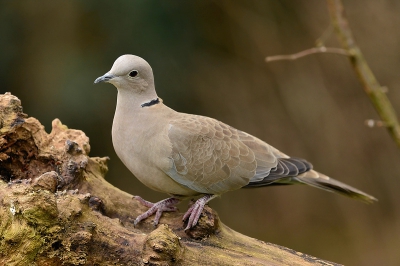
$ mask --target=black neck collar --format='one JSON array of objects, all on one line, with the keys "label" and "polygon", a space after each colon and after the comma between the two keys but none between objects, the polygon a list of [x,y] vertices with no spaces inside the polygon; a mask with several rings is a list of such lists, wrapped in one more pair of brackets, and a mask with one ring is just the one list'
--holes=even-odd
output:
[{"label": "black neck collar", "polygon": [[154,105],[161,103],[160,102],[159,98],[155,98],[157,99],[154,99],[148,102],[146,102],[142,104],[141,103],[141,107],[148,107]]}]

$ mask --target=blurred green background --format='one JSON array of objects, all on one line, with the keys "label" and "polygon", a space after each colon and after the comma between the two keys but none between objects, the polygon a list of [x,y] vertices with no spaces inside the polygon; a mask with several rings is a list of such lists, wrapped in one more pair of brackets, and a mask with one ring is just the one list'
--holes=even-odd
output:
[{"label": "blurred green background", "polygon": [[[262,139],[290,155],[309,159],[317,170],[356,187],[379,198],[379,203],[368,205],[347,198],[304,186],[271,187],[231,192],[211,202],[225,224],[244,234],[332,261],[349,265],[400,265],[400,152],[384,128],[369,128],[364,125],[365,119],[379,119],[356,77],[346,57],[332,54],[318,54],[294,61],[265,63],[264,58],[269,55],[294,53],[314,46],[316,40],[330,25],[325,1],[263,0],[224,1],[220,0],[170,1],[139,0],[135,1],[74,0],[66,1],[46,0],[4,1],[0,3],[0,67],[1,93],[10,91],[21,99],[26,113],[39,119],[50,132],[53,118],[58,118],[69,127],[83,130],[90,138],[91,156],[107,156],[111,158],[107,179],[116,186],[151,201],[161,200],[167,196],[152,191],[139,183],[117,158],[111,143],[111,127],[115,107],[116,89],[108,84],[93,86],[93,80],[108,71],[117,57],[127,53],[139,55],[152,64],[158,93],[167,105],[179,111],[211,116]],[[400,1],[355,0],[346,2],[345,6],[352,30],[369,63],[382,85],[387,86],[396,111],[400,112]],[[339,46],[334,35],[328,41],[328,46]],[[180,205],[181,212],[186,210],[186,202]]]}]

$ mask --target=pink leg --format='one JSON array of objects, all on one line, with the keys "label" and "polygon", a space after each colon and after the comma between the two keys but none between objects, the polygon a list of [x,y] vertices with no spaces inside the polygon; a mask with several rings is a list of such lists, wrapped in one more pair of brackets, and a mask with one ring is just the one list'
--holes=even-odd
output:
[{"label": "pink leg", "polygon": [[185,227],[185,231],[195,226],[197,223],[200,217],[204,207],[208,202],[217,196],[218,195],[213,195],[207,194],[201,198],[196,201],[188,210],[183,217],[183,221],[184,221],[188,219],[188,223],[186,229]]},{"label": "pink leg", "polygon": [[140,203],[149,208],[146,212],[140,215],[136,218],[134,222],[134,226],[135,226],[141,221],[149,217],[155,213],[156,213],[154,221],[154,227],[158,224],[162,214],[165,211],[170,211],[170,212],[178,210],[176,206],[174,206],[180,202],[180,200],[179,199],[173,198],[173,197],[162,200],[156,203],[152,203],[145,200],[139,196],[135,196],[134,198],[138,200]]}]

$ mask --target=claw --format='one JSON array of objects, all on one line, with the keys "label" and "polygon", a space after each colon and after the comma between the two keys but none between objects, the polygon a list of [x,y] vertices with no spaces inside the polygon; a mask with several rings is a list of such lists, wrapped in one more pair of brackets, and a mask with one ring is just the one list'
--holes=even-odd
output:
[{"label": "claw", "polygon": [[218,195],[211,195],[207,194],[201,198],[196,201],[188,210],[184,215],[182,220],[184,221],[188,219],[188,222],[186,227],[185,230],[186,231],[192,228],[197,224],[205,205],[211,200],[217,196]]},{"label": "claw", "polygon": [[156,213],[153,223],[155,227],[158,224],[163,212],[167,212],[165,211],[171,212],[176,211],[178,210],[176,206],[174,206],[180,202],[180,200],[179,199],[173,198],[168,198],[160,201],[156,203],[152,203],[145,200],[139,196],[135,196],[134,198],[138,200],[141,204],[149,208],[150,209],[137,217],[134,222],[135,227],[138,223]]}]

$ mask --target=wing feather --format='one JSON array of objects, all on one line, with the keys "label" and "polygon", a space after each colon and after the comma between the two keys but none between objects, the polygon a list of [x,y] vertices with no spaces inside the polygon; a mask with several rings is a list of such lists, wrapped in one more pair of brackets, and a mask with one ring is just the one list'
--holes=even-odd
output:
[{"label": "wing feather", "polygon": [[251,178],[255,175],[257,166],[257,161],[254,153],[250,147],[241,141],[240,136],[241,132],[223,123],[211,118],[201,116],[187,115],[182,115],[179,119],[175,119],[170,122],[168,136],[172,146],[172,150],[170,158],[172,162],[172,166],[168,173],[175,181],[201,193],[205,193],[220,194],[230,190],[238,189],[248,184]]}]

